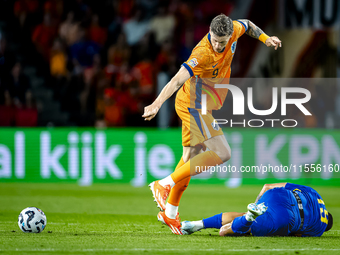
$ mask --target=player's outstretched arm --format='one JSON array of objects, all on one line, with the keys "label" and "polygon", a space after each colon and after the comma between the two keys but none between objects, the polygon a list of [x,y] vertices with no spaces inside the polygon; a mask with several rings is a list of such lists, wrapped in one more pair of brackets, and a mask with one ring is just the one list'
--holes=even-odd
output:
[{"label": "player's outstretched arm", "polygon": [[269,190],[274,188],[281,187],[286,187],[284,186],[288,183],[276,183],[274,184],[265,184],[259,194],[255,202],[256,203],[257,203],[264,193]]},{"label": "player's outstretched arm", "polygon": [[276,51],[278,47],[282,47],[282,44],[278,37],[274,36],[269,37],[269,36],[265,34],[262,30],[253,23],[250,21],[246,19],[240,19],[241,22],[245,23],[248,28],[246,32],[245,33],[250,36],[263,42],[268,47],[275,47],[275,49]]},{"label": "player's outstretched arm", "polygon": [[182,66],[175,76],[171,79],[169,83],[164,87],[159,95],[154,102],[150,105],[145,107],[144,109],[144,113],[142,117],[149,121],[155,117],[163,103],[177,91],[184,82],[190,78],[190,74],[186,68]]}]

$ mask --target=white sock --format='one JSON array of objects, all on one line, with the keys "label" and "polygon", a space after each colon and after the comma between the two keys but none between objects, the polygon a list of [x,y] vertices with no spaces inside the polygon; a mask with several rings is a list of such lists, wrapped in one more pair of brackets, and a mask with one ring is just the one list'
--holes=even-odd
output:
[{"label": "white sock", "polygon": [[256,216],[255,218],[254,215],[250,212],[249,211],[244,215],[247,221],[255,221]]},{"label": "white sock", "polygon": [[204,227],[203,220],[198,220],[200,221],[192,221],[191,223],[195,224],[195,226],[193,230],[194,231],[198,231],[202,229],[204,229]]},{"label": "white sock", "polygon": [[178,211],[178,206],[170,205],[172,204],[167,203],[166,206],[165,214],[168,218],[172,219],[176,219],[176,218]]},{"label": "white sock", "polygon": [[172,189],[172,187],[176,184],[175,183],[172,179],[170,175],[168,176],[163,179],[159,181],[159,184],[163,186],[164,188],[166,185],[170,185]]}]

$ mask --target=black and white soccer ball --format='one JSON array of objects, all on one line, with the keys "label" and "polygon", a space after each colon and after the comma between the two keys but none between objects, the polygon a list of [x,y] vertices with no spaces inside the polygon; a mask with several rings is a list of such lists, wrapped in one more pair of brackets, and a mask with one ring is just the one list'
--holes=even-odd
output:
[{"label": "black and white soccer ball", "polygon": [[28,207],[21,211],[18,218],[18,223],[19,227],[23,232],[28,233],[39,233],[43,231],[46,226],[47,222],[47,220],[46,216],[43,211],[35,207]]}]

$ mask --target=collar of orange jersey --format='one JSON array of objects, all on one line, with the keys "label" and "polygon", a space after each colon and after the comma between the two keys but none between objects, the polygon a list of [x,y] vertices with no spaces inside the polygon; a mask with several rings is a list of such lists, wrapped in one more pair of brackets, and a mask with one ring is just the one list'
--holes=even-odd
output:
[{"label": "collar of orange jersey", "polygon": [[[209,31],[207,38],[208,36],[208,39],[212,47],[211,40],[211,36]],[[219,53],[223,53],[225,49],[225,46],[221,52],[216,52]]]}]

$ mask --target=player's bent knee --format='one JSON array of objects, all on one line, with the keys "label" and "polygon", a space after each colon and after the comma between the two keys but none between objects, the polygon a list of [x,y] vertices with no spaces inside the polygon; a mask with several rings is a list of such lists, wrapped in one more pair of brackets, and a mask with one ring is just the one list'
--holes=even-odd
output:
[{"label": "player's bent knee", "polygon": [[190,158],[190,156],[188,155],[183,155],[182,158],[184,163],[188,162]]},{"label": "player's bent knee", "polygon": [[198,145],[194,146],[188,147],[183,147],[183,153],[182,158],[184,163],[188,162],[189,160],[197,155],[201,152],[202,146],[203,145]]},{"label": "player's bent knee", "polygon": [[224,162],[229,161],[231,157],[231,153],[229,152],[228,151],[225,155],[225,159],[223,160]]},{"label": "player's bent knee", "polygon": [[184,163],[188,162],[190,159],[190,150],[188,149],[184,150],[183,149],[183,153],[182,158]]}]

